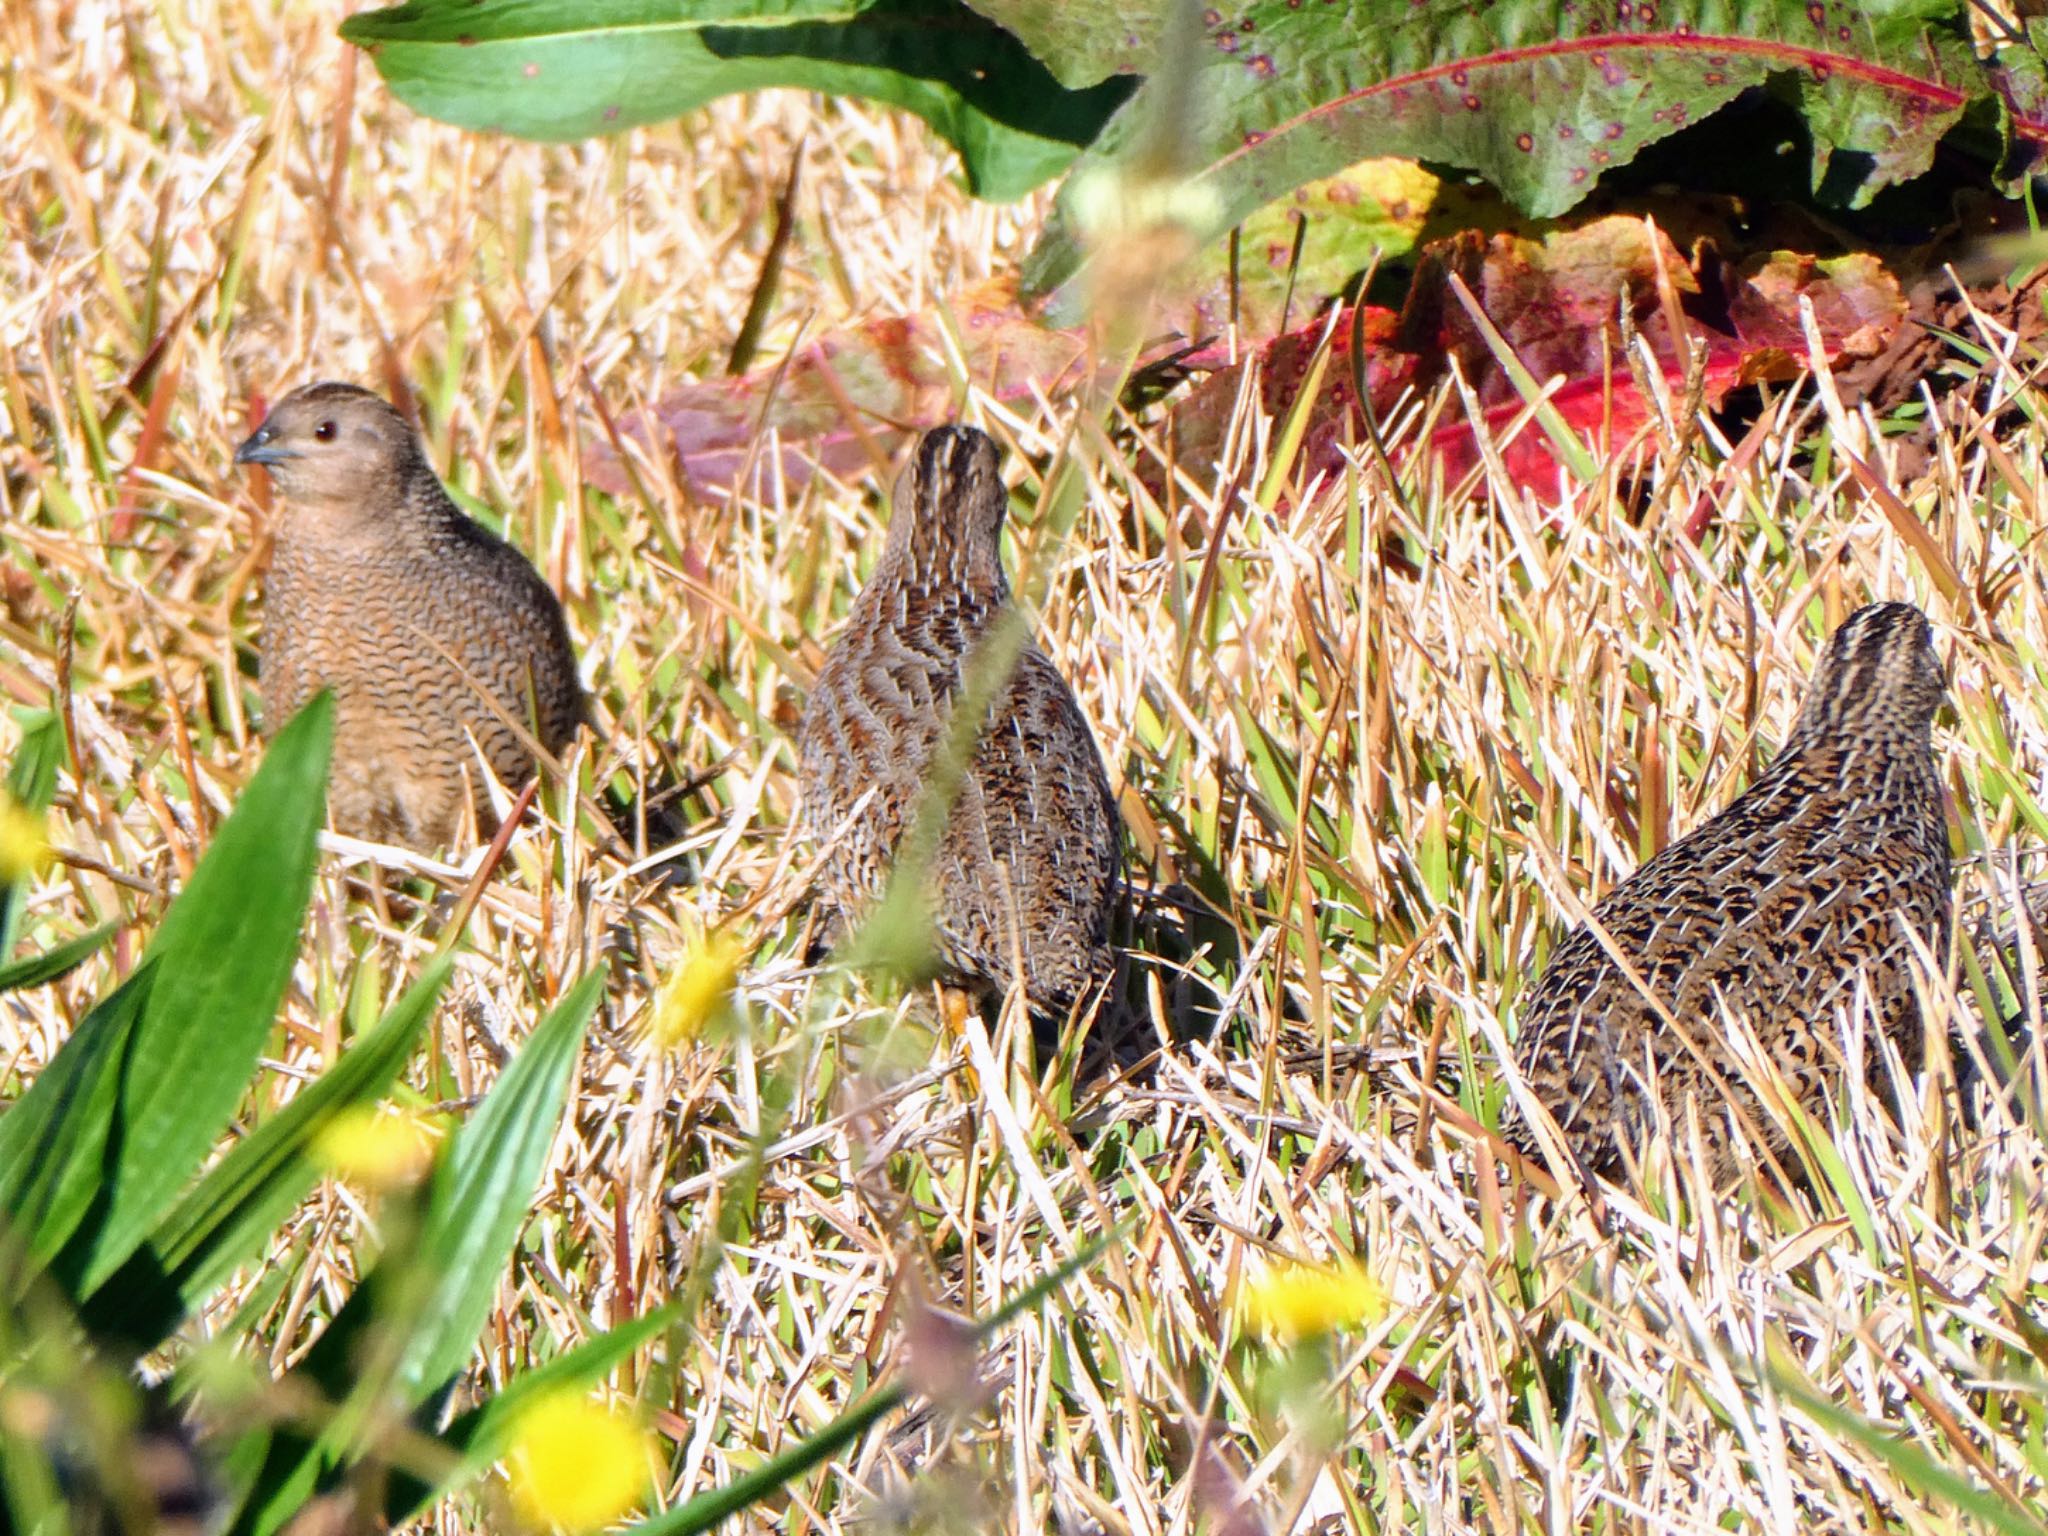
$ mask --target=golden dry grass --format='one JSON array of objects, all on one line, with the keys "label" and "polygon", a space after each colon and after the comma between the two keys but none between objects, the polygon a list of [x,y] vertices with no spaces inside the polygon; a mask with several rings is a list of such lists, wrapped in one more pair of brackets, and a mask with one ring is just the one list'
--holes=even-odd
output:
[{"label": "golden dry grass", "polygon": [[[1942,1051],[1897,1136],[1861,1102],[1835,1134],[1840,1180],[1799,1205],[1683,1206],[1671,1185],[1614,1193],[1604,1228],[1580,1204],[1519,1206],[1420,1090],[1439,1060],[1473,1112],[1499,1101],[1502,1030],[1560,923],[1735,792],[1783,735],[1820,638],[1868,596],[1922,601],[1954,662],[1956,710],[1938,743],[1971,858],[1960,879],[1965,932],[2007,925],[2046,818],[2048,600],[2035,547],[2044,440],[2026,357],[1987,324],[1982,388],[1944,399],[1935,472],[1906,498],[1912,541],[1826,446],[1885,457],[1867,427],[1798,394],[1768,404],[1753,457],[1709,432],[1683,454],[1660,439],[1647,516],[1596,486],[1562,522],[1508,490],[1420,498],[1413,522],[1361,473],[1258,509],[1230,487],[1263,485],[1276,426],[1248,418],[1219,474],[1154,502],[1134,475],[1157,420],[1074,430],[1079,404],[962,406],[1008,441],[1025,485],[1072,434],[1090,492],[1065,544],[1018,531],[1042,588],[1039,630],[1097,724],[1145,885],[1184,884],[1215,908],[1194,976],[1231,1000],[1224,1027],[1107,1088],[1024,1080],[1016,1027],[935,1042],[912,1013],[806,969],[789,725],[816,656],[878,546],[876,487],[819,480],[780,503],[602,496],[584,484],[580,444],[597,419],[718,369],[750,299],[780,182],[801,153],[800,223],[766,343],[905,312],[1015,264],[1043,208],[974,205],[915,123],[791,94],[736,101],[615,142],[549,149],[469,137],[410,116],[334,36],[341,8],[195,0],[143,10],[98,3],[7,8],[0,120],[0,690],[20,706],[64,708],[75,748],[51,830],[64,862],[35,890],[31,942],[159,913],[256,757],[249,669],[266,511],[229,459],[255,401],[319,376],[414,390],[445,477],[528,551],[565,597],[601,717],[582,782],[705,777],[690,803],[695,883],[662,886],[598,844],[587,814],[523,829],[469,922],[459,989],[411,1083],[422,1102],[465,1105],[567,981],[611,953],[615,977],[548,1180],[476,1362],[488,1383],[696,1282],[696,1325],[636,1369],[683,1497],[816,1430],[891,1362],[924,1303],[984,1314],[1122,1217],[1134,1233],[979,1362],[990,1390],[898,1419],[744,1529],[1211,1530],[1242,1495],[1271,1530],[2037,1529],[2048,1484],[2041,1051],[2026,1059],[2026,1093],[1963,1122]],[[367,888],[362,850],[333,845],[256,1115],[329,1060],[434,945],[467,873],[413,860],[431,904]],[[1394,1298],[1386,1319],[1332,1353],[1322,1417],[1281,1410],[1274,1364],[1232,1321],[1239,1284],[1272,1255],[1359,1254]],[[745,1031],[677,1057],[640,1038],[655,986],[698,928],[746,908]],[[288,1361],[345,1292],[371,1224],[345,1187],[329,1183],[287,1234],[305,1248],[244,1348]],[[0,1014],[10,1095],[138,946],[136,942]],[[1986,991],[1962,964],[1932,992],[1975,1039]],[[493,1505],[457,1501],[435,1528],[487,1528]],[[769,1141],[756,1190],[734,1182],[754,1137]],[[1679,528],[1696,504],[1719,509],[1700,547]]]}]

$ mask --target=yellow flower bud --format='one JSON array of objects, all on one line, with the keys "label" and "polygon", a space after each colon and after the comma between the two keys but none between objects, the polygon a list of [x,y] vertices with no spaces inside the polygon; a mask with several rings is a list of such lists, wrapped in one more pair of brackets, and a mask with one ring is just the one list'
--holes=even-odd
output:
[{"label": "yellow flower bud", "polygon": [[651,1029],[654,1040],[665,1049],[676,1050],[702,1037],[708,1026],[724,1012],[735,986],[747,948],[731,933],[716,931],[708,934],[688,951],[662,987],[656,999]]},{"label": "yellow flower bud", "polygon": [[0,792],[0,885],[13,884],[41,872],[50,863],[51,855],[46,836],[44,817],[18,802],[4,792]]},{"label": "yellow flower bud", "polygon": [[505,1461],[508,1485],[516,1511],[528,1525],[576,1533],[594,1531],[616,1521],[641,1503],[652,1475],[653,1439],[631,1414],[605,1406],[572,1388],[546,1392],[519,1412],[511,1428]]},{"label": "yellow flower bud", "polygon": [[315,1160],[330,1173],[373,1190],[386,1190],[416,1182],[430,1170],[440,1135],[439,1129],[419,1115],[394,1111],[382,1112],[366,1104],[343,1109],[316,1134],[311,1147]]},{"label": "yellow flower bud", "polygon": [[1383,1285],[1354,1259],[1344,1258],[1326,1266],[1291,1262],[1274,1265],[1251,1283],[1242,1300],[1242,1311],[1253,1330],[1269,1340],[1290,1344],[1369,1324],[1385,1316],[1389,1301]]}]

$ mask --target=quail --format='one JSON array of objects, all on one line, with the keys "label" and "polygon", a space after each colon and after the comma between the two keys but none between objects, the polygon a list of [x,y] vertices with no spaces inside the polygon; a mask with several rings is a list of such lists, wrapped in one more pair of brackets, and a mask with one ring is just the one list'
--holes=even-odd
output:
[{"label": "quail", "polygon": [[[1908,961],[1916,943],[1942,958],[1951,929],[1951,871],[1942,792],[1931,744],[1931,722],[1947,691],[1926,618],[1911,604],[1889,601],[1853,612],[1826,644],[1790,737],[1764,773],[1724,811],[1655,856],[1596,905],[1593,915],[1641,981],[1632,980],[1589,925],[1561,941],[1522,1008],[1514,1055],[1530,1088],[1589,1171],[1611,1174],[1656,1122],[1653,1083],[1674,1126],[1682,1126],[1685,1100],[1697,1100],[1710,1177],[1723,1186],[1740,1166],[1730,1123],[1760,1137],[1774,1158],[1789,1148],[1778,1118],[1764,1111],[1729,1037],[1729,1018],[1742,1018],[1804,1108],[1822,1115],[1845,1070],[1838,1017],[1866,990],[1875,1010],[1865,1070],[1876,1070],[1881,1032],[1915,1063],[1923,1032]],[[1504,1131],[1525,1152],[1541,1147],[1510,1103]]]},{"label": "quail", "polygon": [[535,771],[534,743],[551,755],[568,744],[584,715],[575,657],[557,596],[518,551],[459,510],[444,489],[409,423],[384,400],[352,385],[320,382],[285,396],[235,452],[236,462],[267,467],[284,506],[265,582],[259,677],[266,729],[277,729],[321,688],[332,690],[337,715],[329,810],[338,831],[426,849],[448,845],[473,808],[481,826],[490,824],[480,760],[502,784],[520,784]]},{"label": "quail", "polygon": [[829,840],[821,881],[824,900],[844,926],[859,925],[882,898],[908,832],[926,812],[928,786],[942,778],[952,714],[972,676],[988,701],[920,878],[943,982],[984,997],[1004,990],[1021,974],[1029,1004],[1041,1014],[1064,1014],[1112,971],[1109,926],[1120,867],[1120,821],[1095,740],[1066,680],[1040,649],[1026,640],[1006,680],[979,681],[974,660],[1012,600],[998,545],[1008,505],[997,450],[987,435],[969,427],[943,427],[925,434],[897,485],[884,548],[814,684],[799,731],[802,804],[814,835]]}]

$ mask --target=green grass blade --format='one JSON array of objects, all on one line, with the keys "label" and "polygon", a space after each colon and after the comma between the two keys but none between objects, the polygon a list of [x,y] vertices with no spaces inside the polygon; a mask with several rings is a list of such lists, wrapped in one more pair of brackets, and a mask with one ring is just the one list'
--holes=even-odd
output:
[{"label": "green grass blade", "polygon": [[506,1262],[531,1211],[532,1197],[559,1126],[561,1111],[586,1026],[602,993],[606,971],[599,965],[556,1004],[493,1087],[472,1120],[458,1132],[437,1171],[422,1231],[421,1262],[440,1279],[440,1288],[404,1358],[400,1379],[408,1402],[416,1403],[465,1366],[501,1283]]},{"label": "green grass blade", "polygon": [[60,978],[74,969],[109,941],[122,925],[109,922],[43,953],[0,966],[0,992],[39,986]]},{"label": "green grass blade", "polygon": [[216,1141],[247,1089],[294,963],[313,874],[332,737],[332,702],[322,695],[282,730],[144,954],[156,966],[146,1008],[137,1022],[123,1073],[117,1123],[109,1133],[104,1208],[64,1257],[81,1295],[98,1288],[144,1242]]},{"label": "green grass blade", "polygon": [[120,1339],[137,1352],[154,1346],[259,1247],[317,1179],[318,1170],[305,1154],[309,1145],[342,1110],[379,1099],[410,1056],[450,971],[450,961],[438,958],[372,1029],[330,1069],[227,1155],[179,1203],[143,1248],[85,1301],[84,1316],[91,1333]]},{"label": "green grass blade", "polygon": [[[774,1493],[786,1483],[856,1442],[865,1431],[908,1397],[906,1388],[893,1384],[876,1389],[803,1442],[726,1485],[708,1491],[629,1529],[628,1536],[694,1536]],[[1025,1289],[975,1326],[976,1338],[985,1341],[1011,1319],[1050,1296],[1070,1278],[1087,1267],[1127,1230],[1127,1224],[1120,1224]]]},{"label": "green grass blade", "polygon": [[1981,1487],[1884,1424],[1872,1422],[1824,1397],[1790,1370],[1773,1364],[1768,1373],[1774,1386],[1825,1430],[1857,1445],[1887,1465],[1918,1496],[1931,1503],[1945,1503],[1967,1517],[1971,1530],[2004,1532],[2011,1536],[2044,1536],[2048,1523],[2028,1508],[2019,1507]]}]

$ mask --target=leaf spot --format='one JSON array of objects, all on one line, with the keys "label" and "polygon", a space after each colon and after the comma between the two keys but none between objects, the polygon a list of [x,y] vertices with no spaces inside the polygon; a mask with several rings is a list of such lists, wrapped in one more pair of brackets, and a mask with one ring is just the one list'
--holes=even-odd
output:
[{"label": "leaf spot", "polygon": [[530,61],[523,66],[522,72],[525,78],[532,79],[537,78],[541,72],[541,67],[538,62]]},{"label": "leaf spot", "polygon": [[1253,56],[1247,60],[1247,66],[1256,75],[1262,78],[1272,78],[1277,71],[1270,55],[1261,54]]},{"label": "leaf spot", "polygon": [[1476,112],[1480,110],[1482,105],[1480,97],[1474,93],[1466,93],[1462,99],[1462,104],[1468,112]]},{"label": "leaf spot", "polygon": [[1517,146],[1522,152],[1527,153],[1533,151],[1533,135],[1527,132],[1523,132],[1518,135],[1515,142]]}]

